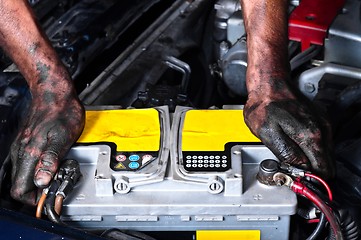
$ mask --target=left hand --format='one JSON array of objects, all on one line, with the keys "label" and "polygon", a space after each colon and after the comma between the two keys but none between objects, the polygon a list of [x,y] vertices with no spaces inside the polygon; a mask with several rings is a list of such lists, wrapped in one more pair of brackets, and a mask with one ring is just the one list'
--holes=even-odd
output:
[{"label": "left hand", "polygon": [[[47,186],[57,171],[59,160],[63,158],[71,146],[78,138],[83,128],[84,122],[84,110],[75,93],[67,95],[64,99],[60,93],[45,91],[33,95],[33,99],[27,119],[11,148],[12,170],[12,183],[11,194],[13,198],[29,205],[36,205],[41,189]],[[51,93],[54,97],[52,101],[48,97]],[[54,98],[58,100],[53,102]]]}]

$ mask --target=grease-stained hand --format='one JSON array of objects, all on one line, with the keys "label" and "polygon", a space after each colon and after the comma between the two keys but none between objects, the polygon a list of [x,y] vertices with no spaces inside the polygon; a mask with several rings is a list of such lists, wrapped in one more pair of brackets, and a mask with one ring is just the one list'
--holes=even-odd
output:
[{"label": "grease-stained hand", "polygon": [[282,161],[304,168],[310,169],[324,177],[328,178],[334,176],[334,166],[330,156],[330,133],[328,129],[328,125],[324,118],[319,117],[315,112],[311,112],[311,109],[302,100],[297,98],[285,86],[277,89],[273,94],[255,93],[250,94],[244,110],[244,115],[246,123],[253,133]]},{"label": "grease-stained hand", "polygon": [[70,94],[65,94],[54,91],[54,92],[45,90],[41,94],[33,95],[32,103],[26,120],[11,148],[11,157],[13,166],[11,196],[15,199],[29,205],[36,205],[41,189],[47,186],[57,170],[60,158],[62,159],[71,146],[77,139],[81,133],[84,125],[84,109],[73,90]]}]

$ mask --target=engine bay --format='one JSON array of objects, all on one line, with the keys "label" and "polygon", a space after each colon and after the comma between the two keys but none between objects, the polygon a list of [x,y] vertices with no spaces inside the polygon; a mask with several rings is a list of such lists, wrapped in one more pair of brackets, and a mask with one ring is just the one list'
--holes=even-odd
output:
[{"label": "engine bay", "polygon": [[[143,236],[136,239],[203,239],[201,231],[222,230],[250,231],[245,239],[326,239],[332,233],[332,220],[326,223],[325,217],[317,203],[309,201],[306,193],[290,189],[292,185],[311,189],[335,210],[339,222],[344,223],[344,239],[359,239],[361,223],[361,129],[360,125],[361,75],[361,2],[357,0],[295,0],[289,1],[289,41],[288,50],[291,72],[290,84],[309,101],[316,105],[329,116],[333,132],[333,143],[330,143],[337,170],[336,178],[324,185],[317,177],[281,164],[271,152],[250,133],[243,120],[242,108],[247,99],[246,77],[247,63],[247,42],[240,2],[236,0],[145,0],[127,1],[107,0],[103,1],[87,0],[38,0],[30,2],[38,19],[54,47],[71,74],[78,94],[87,110],[87,124],[95,124],[85,130],[78,142],[70,151],[66,159],[77,160],[61,168],[53,187],[47,190],[55,202],[60,191],[62,213],[57,216],[53,206],[39,210],[40,218],[50,225],[56,223],[89,233],[95,240],[99,236],[110,239],[119,239],[101,234],[112,229],[146,232],[150,237]],[[3,216],[22,214],[35,219],[34,210],[12,200],[9,195],[11,166],[6,154],[31,101],[27,85],[17,68],[5,54],[0,53],[1,120],[0,124],[1,204]],[[355,86],[352,93],[343,91],[349,86]],[[76,235],[68,238],[85,239],[86,235]],[[191,232],[184,237],[180,232]]]}]

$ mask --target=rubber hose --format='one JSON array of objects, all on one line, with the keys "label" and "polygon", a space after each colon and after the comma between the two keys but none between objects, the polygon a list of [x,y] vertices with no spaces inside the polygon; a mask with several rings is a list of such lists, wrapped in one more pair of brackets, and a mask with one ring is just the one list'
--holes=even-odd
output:
[{"label": "rubber hose", "polygon": [[[324,214],[321,211],[320,220],[316,227],[309,237],[308,236],[307,240],[312,240],[316,239],[325,227],[327,220]],[[324,195],[315,185],[308,181],[303,181],[303,185],[304,184],[313,191],[317,193],[318,196],[322,199],[327,199]]]},{"label": "rubber hose", "polygon": [[45,206],[47,215],[49,219],[49,220],[53,222],[61,225],[65,225],[61,220],[59,215],[55,212],[54,206],[51,205],[53,204],[47,203]]},{"label": "rubber hose", "polygon": [[55,195],[60,185],[60,182],[57,180],[53,180],[50,185],[49,191],[48,191],[46,200],[45,201],[45,205],[46,213],[50,221],[61,225],[65,225],[61,220],[59,215],[56,213],[55,208],[55,201],[56,195]]},{"label": "rubber hose", "polygon": [[340,209],[342,210],[339,210],[338,209],[341,226],[342,231],[343,235],[346,240],[354,240],[361,239],[361,233],[359,228],[357,224],[353,218],[349,213],[349,211],[345,209]]},{"label": "rubber hose", "polygon": [[300,53],[294,57],[290,60],[290,65],[291,71],[295,70],[296,69],[302,65],[306,63],[319,54],[321,49],[319,46],[313,45],[303,52]]},{"label": "rubber hose", "polygon": [[320,197],[314,192],[308,188],[303,184],[300,182],[294,182],[291,186],[291,190],[300,195],[305,197],[315,204],[321,212],[323,212],[329,223],[332,229],[332,230],[335,234],[335,238],[338,240],[344,240],[342,233],[340,224],[337,219],[333,212],[326,203],[322,201]]},{"label": "rubber hose", "polygon": [[327,221],[324,214],[322,212],[320,216],[320,221],[318,223],[316,227],[309,237],[308,236],[307,240],[313,240],[317,239],[320,234],[324,228]]}]

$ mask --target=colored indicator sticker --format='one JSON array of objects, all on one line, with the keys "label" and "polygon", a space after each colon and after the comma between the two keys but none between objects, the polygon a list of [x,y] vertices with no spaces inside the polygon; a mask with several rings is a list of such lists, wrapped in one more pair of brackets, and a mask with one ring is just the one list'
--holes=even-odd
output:
[{"label": "colored indicator sticker", "polygon": [[121,163],[119,163],[115,165],[114,168],[117,169],[126,169],[126,167]]},{"label": "colored indicator sticker", "polygon": [[117,154],[116,159],[118,162],[122,162],[126,160],[127,157],[124,155],[118,155]]},{"label": "colored indicator sticker", "polygon": [[139,168],[139,163],[137,162],[130,162],[132,163],[128,163],[130,164],[128,165],[130,169],[135,169]]},{"label": "colored indicator sticker", "polygon": [[149,161],[153,159],[153,156],[149,154],[147,154],[142,157],[143,161]]},{"label": "colored indicator sticker", "polygon": [[149,154],[145,154],[147,155],[143,155],[142,158],[142,165],[146,165],[148,163],[153,160],[153,156]]},{"label": "colored indicator sticker", "polygon": [[130,155],[129,158],[130,161],[138,161],[140,159],[139,155]]}]

